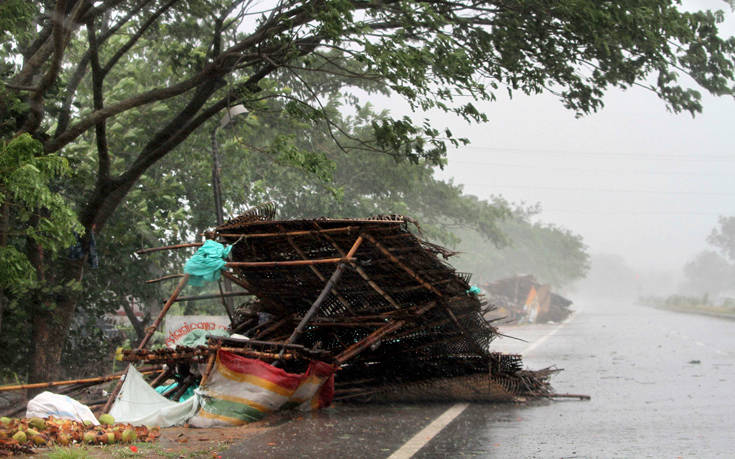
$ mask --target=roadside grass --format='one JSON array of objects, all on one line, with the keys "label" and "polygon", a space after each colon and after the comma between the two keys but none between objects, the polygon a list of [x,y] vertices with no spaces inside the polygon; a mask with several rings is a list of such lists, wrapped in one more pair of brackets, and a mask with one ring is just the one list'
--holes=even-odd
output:
[{"label": "roadside grass", "polygon": [[80,448],[60,447],[56,447],[53,451],[49,452],[47,456],[50,459],[87,459],[89,455],[86,449]]},{"label": "roadside grass", "polygon": [[[84,446],[66,447],[57,447],[46,454],[39,456],[50,459],[89,459],[102,457],[109,458],[189,458],[212,457],[214,451],[221,450],[221,445],[218,443],[207,448],[193,449],[166,448],[158,444],[137,442],[132,444],[118,445]],[[130,448],[135,446],[135,450]]]}]

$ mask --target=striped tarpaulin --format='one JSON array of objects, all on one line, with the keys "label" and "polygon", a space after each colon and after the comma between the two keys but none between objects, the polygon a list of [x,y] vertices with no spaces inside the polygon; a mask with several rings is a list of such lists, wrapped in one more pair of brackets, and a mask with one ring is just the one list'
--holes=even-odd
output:
[{"label": "striped tarpaulin", "polygon": [[335,367],[324,362],[312,361],[304,374],[292,374],[261,361],[244,357],[225,351],[219,351],[216,362],[205,385],[198,389],[201,408],[195,417],[188,422],[191,426],[202,427],[238,425],[259,420],[269,413],[284,408],[297,407],[308,410],[326,407],[331,403],[334,391],[334,375]]}]

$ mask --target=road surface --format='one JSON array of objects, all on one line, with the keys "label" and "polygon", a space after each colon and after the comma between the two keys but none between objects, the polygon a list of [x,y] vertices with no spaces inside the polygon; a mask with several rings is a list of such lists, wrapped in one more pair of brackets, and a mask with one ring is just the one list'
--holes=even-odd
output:
[{"label": "road surface", "polygon": [[297,416],[230,448],[222,457],[382,457],[402,458],[465,457],[693,457],[735,457],[735,321],[652,309],[627,302],[578,302],[578,311],[567,323],[509,327],[501,327],[501,332],[525,339],[527,343],[504,338],[492,343],[495,350],[524,353],[524,362],[530,369],[554,365],[564,370],[551,379],[556,392],[590,394],[591,401],[545,401],[528,404],[461,404],[455,403],[368,405],[337,405],[322,412]]}]

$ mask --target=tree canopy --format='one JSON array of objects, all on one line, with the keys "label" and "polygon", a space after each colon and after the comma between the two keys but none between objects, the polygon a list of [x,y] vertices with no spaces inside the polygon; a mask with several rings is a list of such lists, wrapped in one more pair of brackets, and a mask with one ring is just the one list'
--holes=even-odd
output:
[{"label": "tree canopy", "polygon": [[[733,95],[735,40],[717,35],[724,12],[683,12],[676,1],[601,2],[592,0],[450,1],[275,0],[264,5],[245,0],[48,0],[33,2],[6,0],[0,4],[0,77],[0,140],[7,142],[23,133],[39,142],[38,157],[55,155],[69,162],[75,175],[65,180],[58,174],[39,179],[57,181],[53,190],[66,199],[85,231],[80,243],[88,249],[94,230],[100,237],[122,206],[138,207],[131,215],[159,215],[155,202],[144,204],[131,201],[147,187],[181,187],[183,178],[159,167],[168,160],[186,163],[197,144],[191,136],[201,130],[212,130],[223,109],[241,103],[257,118],[275,107],[305,130],[251,142],[277,161],[292,163],[319,176],[324,171],[325,138],[343,151],[430,165],[442,165],[447,146],[465,142],[419,116],[395,118],[387,114],[363,112],[364,103],[350,94],[357,88],[368,94],[380,91],[403,97],[416,111],[439,109],[473,122],[487,121],[476,107],[477,101],[492,101],[497,91],[526,93],[555,92],[565,106],[581,115],[601,109],[606,89],[641,85],[656,93],[672,111],[696,113],[702,109],[697,86],[716,95]],[[58,220],[46,241],[18,236],[19,229],[3,226],[3,245],[21,251],[55,293],[33,317],[34,349],[30,379],[46,379],[60,358],[62,345],[81,293],[74,282],[84,278],[86,260],[55,256],[52,245],[65,245],[72,225]],[[44,218],[25,222],[17,216],[46,209],[46,204],[24,202],[4,209],[3,218],[39,235]],[[356,132],[329,102],[336,97],[362,115]],[[316,127],[325,134],[311,141],[302,134]],[[494,211],[488,209],[486,225],[493,227]],[[161,201],[177,195],[163,192]]]}]

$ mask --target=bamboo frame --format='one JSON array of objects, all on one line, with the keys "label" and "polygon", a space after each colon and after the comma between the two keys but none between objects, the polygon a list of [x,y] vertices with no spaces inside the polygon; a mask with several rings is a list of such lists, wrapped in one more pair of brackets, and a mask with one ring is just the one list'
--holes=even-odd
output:
[{"label": "bamboo frame", "polygon": [[[301,334],[306,325],[317,312],[323,302],[343,273],[345,266],[345,262],[340,262],[332,275],[322,290],[319,295],[286,342],[286,344],[291,344],[295,342]],[[354,259],[355,254],[364,240],[361,234],[355,241],[347,254],[341,260],[347,260]],[[283,354],[285,348],[282,347],[281,354]]]},{"label": "bamboo frame", "polygon": [[368,232],[363,235],[388,258],[402,269],[414,279],[426,288],[440,297],[444,295],[402,262],[372,236]]},{"label": "bamboo frame", "polygon": [[[355,271],[367,282],[370,287],[396,309],[401,309],[397,302],[392,297],[373,281],[370,278],[365,271],[354,262],[350,262],[350,264]],[[345,253],[334,240],[326,234],[321,234],[344,258]],[[316,228],[320,228],[316,222],[312,222]]]},{"label": "bamboo frame", "polygon": [[[361,341],[352,345],[346,349],[335,358],[338,364],[342,364],[360,353],[369,346],[378,341],[388,334],[393,332],[399,329],[407,323],[409,319],[403,319],[388,323],[382,327],[376,330]],[[414,314],[420,316],[438,304],[434,300],[426,305],[417,309]]]},{"label": "bamboo frame", "polygon": [[[333,287],[333,291],[335,295],[342,305],[352,314],[356,313],[350,306],[348,301],[340,294],[336,287]],[[299,255],[304,260],[308,259],[305,253],[296,245],[291,236],[287,236],[287,240],[289,244]],[[314,266],[310,264],[309,268],[321,282],[327,282],[327,278]],[[344,253],[339,254],[344,258]],[[279,228],[283,229],[283,227],[279,225]]]},{"label": "bamboo frame", "polygon": [[[364,236],[367,239],[387,257],[428,290],[442,298],[443,294],[432,285],[427,282],[420,276],[402,262],[371,235],[365,232]],[[458,320],[449,306],[443,302],[442,305],[447,314],[448,314],[458,329],[467,339],[476,350],[480,352],[480,355],[486,355],[487,351],[478,344],[475,340],[468,336],[467,332]]]},{"label": "bamboo frame", "polygon": [[[148,331],[137,348],[139,350],[145,348],[148,342],[153,335],[171,306],[188,282],[190,275],[188,274],[184,274],[171,296],[162,309],[155,321],[148,329]],[[115,386],[103,408],[103,412],[109,412],[110,407],[122,388],[123,381],[122,377]],[[126,373],[130,366],[129,364],[126,369]]]}]

